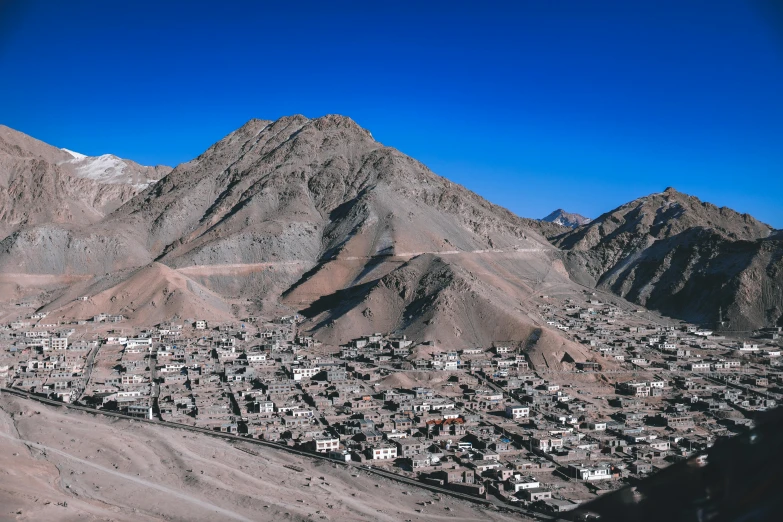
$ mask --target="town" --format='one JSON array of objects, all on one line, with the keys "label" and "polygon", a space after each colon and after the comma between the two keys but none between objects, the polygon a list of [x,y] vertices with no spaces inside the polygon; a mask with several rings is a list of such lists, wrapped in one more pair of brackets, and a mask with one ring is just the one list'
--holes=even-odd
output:
[{"label": "town", "polygon": [[628,485],[673,463],[698,455],[717,441],[752,429],[755,413],[775,407],[783,392],[781,328],[769,328],[740,337],[684,324],[661,324],[646,317],[646,311],[622,309],[587,292],[581,298],[541,296],[538,322],[584,348],[589,357],[577,360],[567,354],[558,361],[531,350],[539,333],[534,330],[526,343],[498,341],[491,346],[460,350],[386,333],[369,334],[338,347],[329,347],[298,331],[302,317],[293,314],[270,321],[251,316],[231,324],[214,324],[200,318],[187,318],[142,328],[128,326],[123,316],[98,315],[68,324],[53,323],[30,302],[15,303],[16,310],[32,309],[0,329],[0,385],[60,400],[147,419],[172,422],[270,442],[327,456],[336,461],[361,463],[472,496],[496,498],[543,513],[567,512],[603,493]]}]

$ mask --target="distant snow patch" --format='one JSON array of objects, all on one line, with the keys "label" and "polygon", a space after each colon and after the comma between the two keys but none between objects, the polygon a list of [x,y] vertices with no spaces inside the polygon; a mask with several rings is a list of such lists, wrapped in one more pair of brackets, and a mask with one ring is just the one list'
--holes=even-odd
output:
[{"label": "distant snow patch", "polygon": [[132,184],[132,185],[136,190],[140,192],[144,190],[150,186],[156,183],[158,180],[149,180],[146,182],[142,183]]},{"label": "distant snow patch", "polygon": [[77,177],[91,179],[102,184],[126,184],[131,185],[138,190],[144,190],[158,180],[147,180],[125,161],[119,157],[109,154],[92,157],[77,153],[66,149],[61,149],[72,155],[75,158],[61,163],[73,165],[73,172]]},{"label": "distant snow patch", "polygon": [[86,157],[79,160],[71,161],[75,166],[75,169],[78,176],[84,178],[92,179],[102,183],[128,183],[128,177],[124,170],[129,166],[123,160],[110,154],[93,157]]},{"label": "distant snow patch", "polygon": [[83,154],[64,148],[60,149],[68,153],[74,157],[75,159],[79,160],[87,158],[87,156]]},{"label": "distant snow patch", "polygon": [[585,225],[591,222],[591,219],[585,217],[578,214],[570,213],[566,212],[562,209],[558,209],[550,214],[543,218],[543,221],[555,223],[555,224],[571,228],[576,228],[580,226]]}]

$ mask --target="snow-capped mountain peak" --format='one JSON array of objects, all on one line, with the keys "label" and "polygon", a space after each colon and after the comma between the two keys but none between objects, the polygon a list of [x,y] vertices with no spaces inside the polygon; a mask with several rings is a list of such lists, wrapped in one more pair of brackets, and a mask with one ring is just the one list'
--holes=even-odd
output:
[{"label": "snow-capped mountain peak", "polygon": [[155,183],[158,179],[151,179],[143,172],[151,168],[140,166],[131,161],[120,158],[111,154],[106,154],[98,156],[88,156],[66,149],[61,149],[70,154],[74,158],[60,163],[60,165],[66,164],[72,168],[72,172],[75,176],[93,180],[101,184],[124,184],[131,185],[138,190],[142,190]]},{"label": "snow-capped mountain peak", "polygon": [[566,212],[562,209],[558,209],[545,217],[544,216],[543,221],[551,222],[563,226],[571,228],[575,228],[587,224],[592,220],[578,214]]}]

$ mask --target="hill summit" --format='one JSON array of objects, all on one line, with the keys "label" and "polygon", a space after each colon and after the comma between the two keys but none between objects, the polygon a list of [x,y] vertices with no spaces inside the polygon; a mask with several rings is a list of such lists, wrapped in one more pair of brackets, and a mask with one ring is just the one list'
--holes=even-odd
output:
[{"label": "hill summit", "polygon": [[569,228],[575,228],[588,223],[592,220],[576,213],[569,213],[562,209],[557,209],[542,219],[542,221],[554,223]]},{"label": "hill summit", "polygon": [[587,225],[552,238],[555,245],[568,252],[569,268],[572,277],[583,284],[600,287],[640,304],[686,320],[712,325],[716,324],[721,307],[733,329],[749,329],[772,324],[783,324],[783,288],[780,283],[783,272],[783,242],[771,227],[746,214],[705,202],[669,187],[665,191],[639,198],[602,215]]}]

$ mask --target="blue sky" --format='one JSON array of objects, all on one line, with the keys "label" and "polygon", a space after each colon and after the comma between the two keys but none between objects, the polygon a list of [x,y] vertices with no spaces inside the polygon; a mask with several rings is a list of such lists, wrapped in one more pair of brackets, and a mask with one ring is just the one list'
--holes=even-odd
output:
[{"label": "blue sky", "polygon": [[175,164],[190,159],[251,118],[273,119],[298,112],[312,118],[334,112],[350,116],[382,142],[419,159],[436,172],[525,217],[541,217],[558,207],[593,217],[637,197],[671,186],[716,204],[732,207],[783,229],[783,12],[775,1],[672,1],[354,2],[105,2],[28,0],[0,4],[0,122],[50,143],[92,155],[112,153],[147,164]]}]

